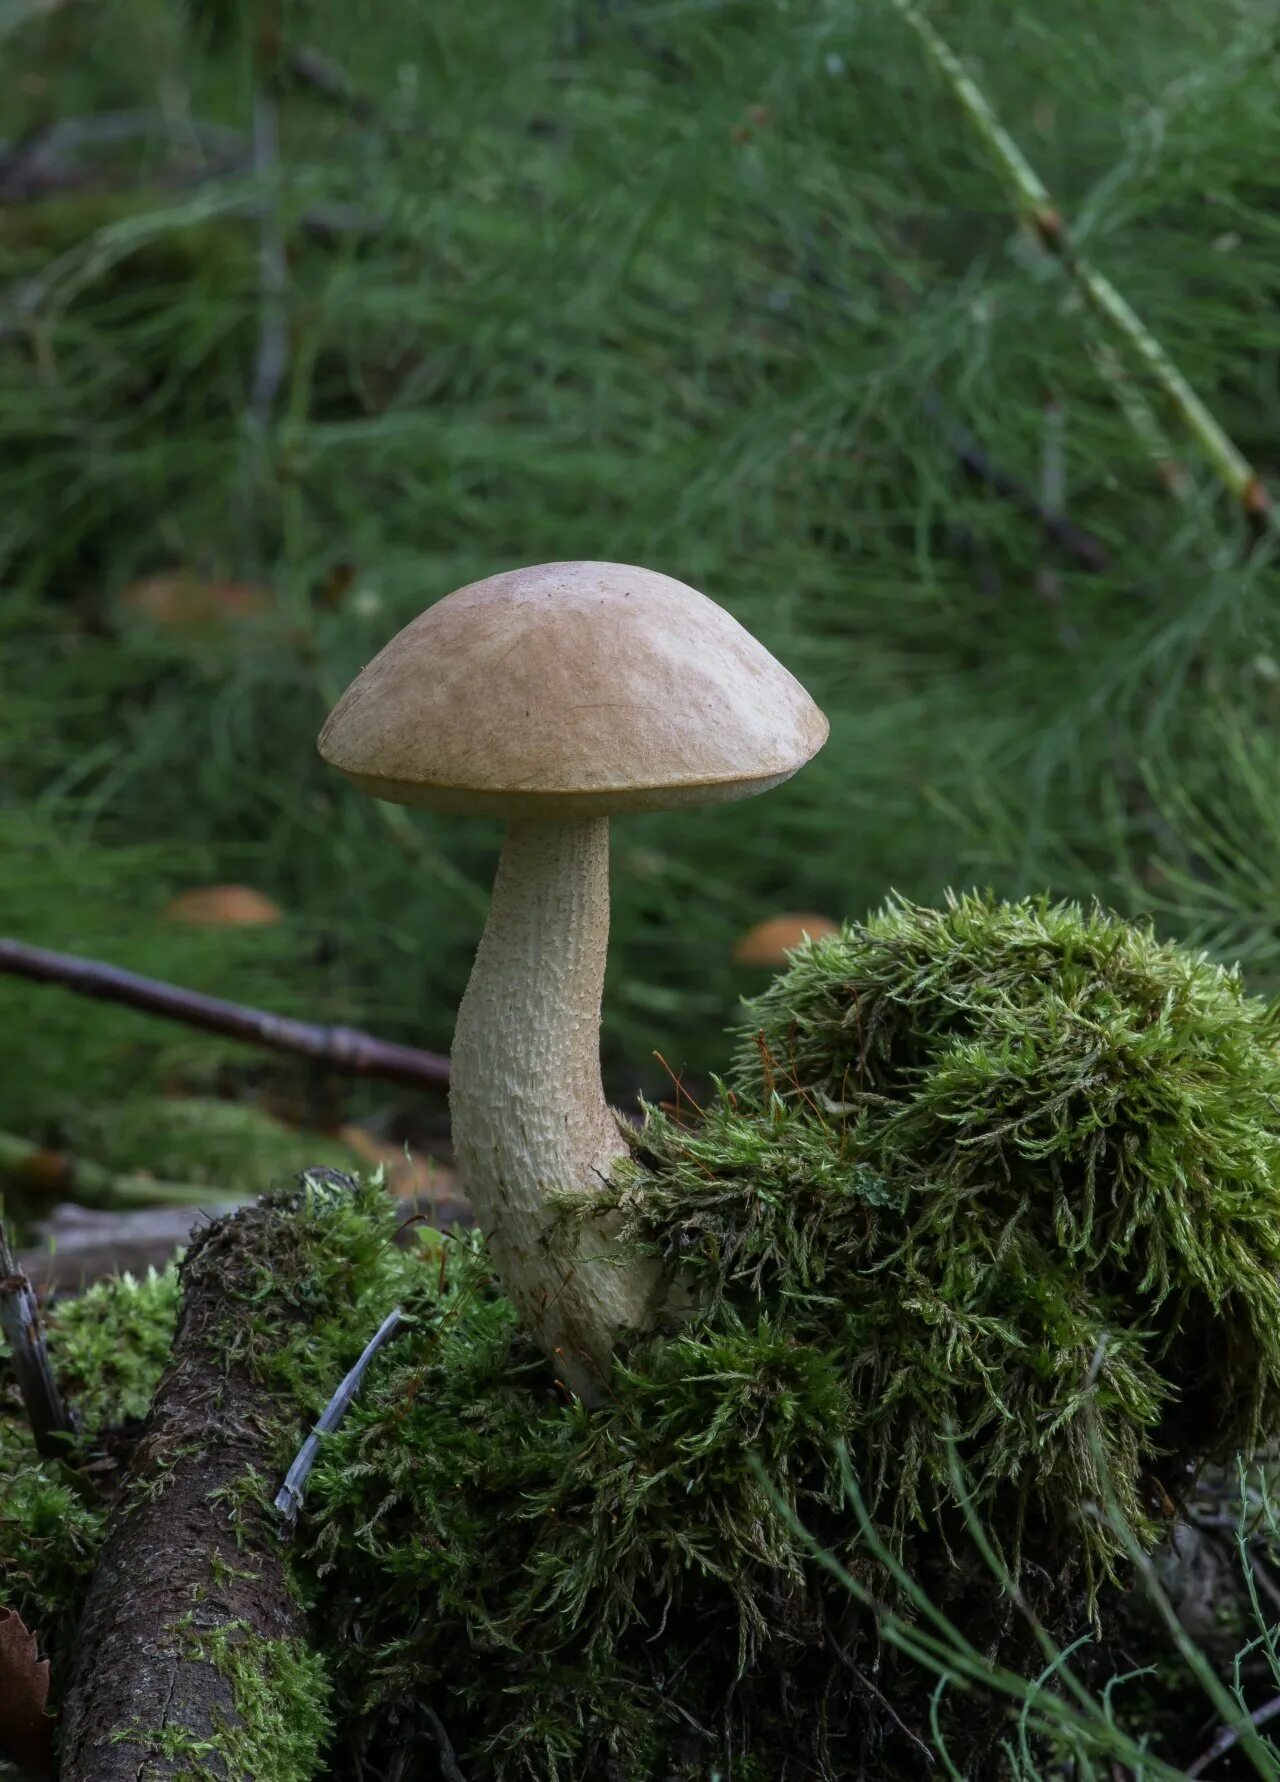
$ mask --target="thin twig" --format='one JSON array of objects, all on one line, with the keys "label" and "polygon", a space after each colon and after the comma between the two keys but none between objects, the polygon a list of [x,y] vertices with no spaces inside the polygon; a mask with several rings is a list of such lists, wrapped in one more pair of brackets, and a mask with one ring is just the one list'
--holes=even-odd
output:
[{"label": "thin twig", "polygon": [[1256,530],[1267,529],[1280,537],[1280,519],[1258,472],[1218,422],[1162,346],[1114,285],[1081,254],[1047,188],[1001,123],[988,100],[915,0],[890,0],[910,27],[966,116],[1006,186],[1019,217],[1060,264],[1087,302],[1144,366],[1203,451],[1218,478]]},{"label": "thin twig", "polygon": [[1060,510],[1047,504],[1033,490],[1007,470],[993,461],[973,436],[947,418],[937,397],[931,393],[925,396],[925,410],[938,424],[951,451],[969,476],[1038,522],[1045,534],[1079,567],[1094,573],[1107,569],[1111,560],[1107,545]]},{"label": "thin twig", "polygon": [[429,1704],[422,1704],[422,1710],[431,1724],[437,1740],[443,1782],[467,1782],[458,1765],[455,1752],[446,1730],[439,1716]]},{"label": "thin twig", "polygon": [[338,1386],[321,1417],[307,1437],[288,1471],[281,1487],[274,1500],[274,1507],[282,1515],[281,1539],[289,1539],[303,1503],[308,1479],[319,1452],[322,1438],[338,1428],[361,1385],[364,1375],[377,1352],[396,1332],[405,1319],[402,1309],[397,1307],[385,1318],[357,1361]]},{"label": "thin twig", "polygon": [[[159,137],[181,149],[193,150],[192,169],[197,177],[208,177],[243,170],[249,163],[249,147],[241,131],[202,120],[175,121],[148,111],[117,111],[58,119],[16,143],[0,143],[0,196],[8,203],[27,202],[103,179],[102,149]],[[180,180],[184,173],[175,167],[167,167],[164,174]]]},{"label": "thin twig", "polygon": [[385,233],[388,223],[384,215],[353,203],[332,202],[309,205],[298,214],[298,228],[321,243],[330,243],[345,237],[355,236],[370,239]]},{"label": "thin twig", "polygon": [[[1190,1778],[1200,1777],[1208,1766],[1236,1746],[1243,1736],[1241,1727],[1226,1727],[1221,1729],[1208,1749],[1187,1768],[1186,1775]],[[1280,1714],[1280,1696],[1277,1696],[1253,1711],[1248,1718],[1255,1729],[1266,1724]]]},{"label": "thin twig", "polygon": [[373,1078],[415,1088],[445,1088],[449,1080],[449,1060],[442,1055],[392,1043],[350,1027],[313,1025],[148,978],[90,959],[32,946],[10,939],[0,939],[0,972],[59,986],[88,997],[111,1001],[207,1031],[293,1055],[307,1057],[344,1074]]},{"label": "thin twig", "polygon": [[346,111],[359,122],[370,122],[376,117],[376,109],[372,101],[357,89],[345,69],[313,47],[303,46],[287,54],[286,62],[288,71],[297,82]]},{"label": "thin twig", "polygon": [[871,1679],[863,1671],[841,1643],[828,1613],[824,1609],[823,1616],[830,1645],[839,1660],[850,1672],[862,1688],[868,1692],[887,1713],[902,1735],[917,1747],[927,1764],[932,1766],[935,1761],[935,1755],[924,1741],[906,1725],[891,1702]]},{"label": "thin twig", "polygon": [[288,364],[287,259],[283,229],[278,104],[269,84],[264,81],[255,95],[253,109],[253,170],[262,192],[259,220],[259,333],[250,403],[250,423],[259,437],[268,429]]},{"label": "thin twig", "polygon": [[65,1458],[68,1452],[67,1439],[76,1433],[74,1421],[64,1405],[52,1369],[39,1316],[37,1302],[26,1275],[9,1246],[6,1233],[0,1223],[0,1328],[6,1337],[17,1382],[40,1456],[51,1459]]},{"label": "thin twig", "polygon": [[216,1188],[161,1180],[145,1175],[117,1173],[100,1164],[42,1147],[30,1140],[0,1130],[0,1177],[13,1181],[18,1188],[89,1207],[109,1208],[162,1205],[206,1205],[220,1197]]}]

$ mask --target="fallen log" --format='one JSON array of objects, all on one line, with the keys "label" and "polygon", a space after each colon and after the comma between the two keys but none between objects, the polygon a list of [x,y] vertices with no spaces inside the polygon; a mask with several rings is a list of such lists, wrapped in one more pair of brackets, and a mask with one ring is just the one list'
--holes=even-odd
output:
[{"label": "fallen log", "polygon": [[219,1201],[211,1188],[207,1207],[161,1207],[115,1211],[83,1208],[71,1203],[60,1204],[35,1230],[31,1244],[15,1257],[41,1298],[76,1291],[104,1277],[125,1271],[143,1277],[149,1268],[162,1269],[191,1239],[192,1233],[218,1215],[234,1210],[234,1206]]},{"label": "fallen log", "polygon": [[220,1197],[208,1186],[160,1180],[148,1175],[116,1171],[92,1161],[49,1148],[22,1137],[0,1130],[0,1184],[11,1185],[19,1192],[51,1198],[73,1199],[83,1206],[204,1206]]},{"label": "fallen log", "polygon": [[182,1265],[183,1302],[171,1357],[128,1465],[78,1631],[61,1725],[61,1782],[152,1782],[156,1778],[195,1775],[247,1782],[301,1782],[311,1774],[325,1724],[322,1671],[307,1646],[304,1614],[287,1583],[272,1496],[281,1430],[296,1429],[297,1407],[282,1388],[265,1384],[244,1336],[254,1324],[261,1330],[262,1285],[296,1237],[296,1201],[277,1196],[240,1210],[197,1233]]}]

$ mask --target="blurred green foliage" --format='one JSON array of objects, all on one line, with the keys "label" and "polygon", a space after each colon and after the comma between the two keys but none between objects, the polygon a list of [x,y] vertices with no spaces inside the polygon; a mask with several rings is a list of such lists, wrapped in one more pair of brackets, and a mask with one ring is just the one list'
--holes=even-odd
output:
[{"label": "blurred green foliage", "polygon": [[[728,607],[805,681],[833,720],[824,754],[765,803],[618,823],[606,1062],[616,1094],[663,1086],[653,1054],[704,1071],[752,978],[731,962],[735,934],[780,907],[857,914],[892,888],[933,903],[949,883],[1095,894],[1280,980],[1276,728],[1280,689],[1278,577],[1135,370],[1189,475],[1178,501],[1116,396],[1125,392],[1060,271],[1011,222],[998,184],[902,22],[878,0],[478,1],[446,8],[265,0],[84,0],[51,10],[17,0],[2,14],[12,184],[58,119],[62,176],[0,214],[0,928],[246,999],[444,1049],[481,921],[498,838],[487,825],[387,812],[322,769],[313,741],[330,701],[395,629],[453,586],[517,563],[580,556],[642,562],[695,583]],[[1280,271],[1273,187],[1280,142],[1275,9],[1256,0],[1146,9],[1076,0],[1047,12],[1005,0],[939,0],[931,9],[1104,268],[1265,473],[1280,424]],[[224,1088],[231,1049],[49,990],[0,986],[0,1125],[62,1129],[75,1109],[170,1083]],[[140,615],[130,589],[175,567],[272,591],[257,613],[184,629]],[[287,910],[281,928],[186,935],[158,918],[175,889],[222,878],[252,882]],[[1009,477],[1056,500],[1059,440],[1066,505],[1110,557],[1100,572],[1071,560],[1027,513],[960,464],[957,428]],[[287,263],[283,381],[268,414],[253,398],[277,306],[260,268],[277,230]],[[133,115],[133,134],[75,149],[75,128],[104,113]],[[321,92],[314,57],[344,71],[353,99]]]}]

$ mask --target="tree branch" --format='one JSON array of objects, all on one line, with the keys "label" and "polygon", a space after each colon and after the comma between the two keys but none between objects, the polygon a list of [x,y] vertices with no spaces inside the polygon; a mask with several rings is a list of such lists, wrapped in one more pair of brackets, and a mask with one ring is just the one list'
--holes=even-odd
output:
[{"label": "tree branch", "polygon": [[1108,568],[1112,558],[1106,545],[1059,508],[1046,503],[1032,488],[992,459],[972,435],[947,417],[937,396],[930,391],[924,399],[925,410],[939,426],[956,460],[969,477],[1037,522],[1047,537],[1057,544],[1066,556],[1084,570],[1096,573]]},{"label": "tree branch", "polygon": [[[1225,1727],[1219,1731],[1209,1748],[1187,1768],[1186,1775],[1190,1778],[1199,1778],[1210,1765],[1231,1750],[1240,1742],[1242,1735],[1241,1729],[1237,1727]],[[1256,1729],[1280,1715],[1280,1697],[1274,1697],[1249,1715],[1250,1724]]]},{"label": "tree branch", "polygon": [[187,1248],[195,1232],[227,1206],[211,1193],[205,1208],[167,1207],[108,1212],[81,1208],[69,1202],[60,1203],[51,1217],[36,1228],[30,1244],[17,1259],[44,1296],[75,1293],[105,1277],[125,1273],[144,1276],[149,1268],[164,1269],[178,1250]]},{"label": "tree branch", "polygon": [[7,203],[24,203],[104,180],[101,151],[127,143],[147,142],[159,139],[189,153],[185,165],[169,161],[160,176],[182,183],[185,177],[210,178],[244,170],[249,160],[249,149],[241,132],[202,120],[171,121],[158,114],[142,111],[118,111],[55,120],[16,144],[0,143],[0,197]]},{"label": "tree branch", "polygon": [[448,1087],[450,1065],[446,1056],[390,1042],[348,1027],[314,1025],[205,995],[86,958],[32,946],[10,939],[0,939],[0,972],[63,987],[87,997],[110,1001],[207,1031],[288,1054],[309,1058],[341,1073],[387,1081],[419,1089]]},{"label": "tree branch", "polygon": [[376,107],[370,99],[356,88],[345,69],[312,47],[302,46],[288,54],[286,61],[287,70],[294,80],[345,111],[358,122],[367,123],[377,121]]},{"label": "tree branch", "polygon": [[83,1206],[104,1208],[189,1204],[204,1206],[220,1197],[216,1187],[171,1182],[146,1175],[116,1172],[100,1164],[45,1147],[20,1136],[0,1131],[0,1179],[12,1181],[18,1189],[48,1197],[73,1199]]}]

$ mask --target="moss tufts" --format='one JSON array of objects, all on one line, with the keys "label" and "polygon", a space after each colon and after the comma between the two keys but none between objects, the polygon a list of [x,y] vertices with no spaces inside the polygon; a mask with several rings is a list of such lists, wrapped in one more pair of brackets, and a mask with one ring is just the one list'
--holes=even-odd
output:
[{"label": "moss tufts", "polygon": [[[1255,1446],[1280,1412],[1280,1077],[1275,1008],[1247,995],[1238,974],[1100,911],[1036,900],[1010,905],[970,895],[933,912],[895,901],[870,921],[801,949],[788,972],[751,1006],[734,1065],[733,1089],[807,1111],[905,1196],[904,1246],[894,1264],[942,1309],[996,1320],[1009,1351],[1004,1367],[1023,1369],[1046,1452],[1055,1445],[1070,1395],[1048,1379],[1080,1368],[1091,1335],[1101,1344],[1094,1395],[1109,1417],[1142,1430],[1150,1461],[1163,1449],[1176,1465]],[[971,1433],[981,1443],[994,1424],[986,1414]]]},{"label": "moss tufts", "polygon": [[310,1782],[316,1773],[318,1756],[330,1729],[325,1706],[328,1688],[323,1659],[296,1640],[258,1638],[242,1623],[192,1632],[192,1654],[215,1667],[232,1685],[235,1720],[215,1729],[208,1754],[216,1759],[209,1772],[213,1776],[271,1777],[271,1782]]},{"label": "moss tufts", "polygon": [[44,1316],[51,1347],[55,1354],[59,1380],[82,1420],[85,1434],[94,1435],[109,1423],[116,1424],[144,1416],[156,1384],[168,1358],[180,1299],[176,1267],[149,1271],[141,1280],[128,1274],[93,1285],[77,1297],[57,1300]]},{"label": "moss tufts", "polygon": [[[695,1308],[624,1352],[603,1411],[568,1404],[487,1274],[480,1241],[427,1234],[416,1252],[391,1251],[387,1202],[373,1190],[330,1198],[314,1183],[277,1274],[248,1288],[229,1334],[312,1415],[393,1298],[412,1318],[317,1465],[293,1562],[333,1678],[336,1770],[375,1774],[391,1758],[495,1782],[640,1782],[918,1774],[921,1754],[902,1728],[929,1737],[927,1692],[792,1533],[796,1517],[883,1600],[895,1586],[861,1540],[842,1493],[833,1440],[847,1445],[877,1532],[981,1650],[1021,1663],[1017,1618],[968,1537],[949,1458],[955,1444],[981,1518],[1047,1623],[1076,1627],[1124,1556],[1095,1510],[1102,1466],[1142,1545],[1153,1548],[1196,1467],[1280,1432],[1280,1080],[1272,1014],[1227,971],[1094,910],[965,897],[936,913],[900,903],[796,953],[789,971],[749,1008],[722,1093],[693,1120],[650,1111],[631,1158],[600,1193],[622,1210],[625,1240],[664,1256]],[[988,1776],[999,1724],[969,1701],[946,1733],[966,1775]]]},{"label": "moss tufts", "polygon": [[[104,1531],[105,1511],[66,1468],[36,1455],[17,1392],[6,1370],[0,1371],[0,1605],[17,1611],[56,1653],[84,1598]],[[97,1284],[77,1298],[58,1301],[47,1314],[50,1347],[59,1381],[80,1418],[83,1439],[90,1444],[144,1414],[169,1352],[178,1300],[175,1269],[137,1279],[127,1275]]]},{"label": "moss tufts", "polygon": [[[1094,1513],[1101,1464],[1143,1545],[1156,1545],[1191,1469],[1280,1427],[1280,1331],[1275,1318],[1280,1235],[1280,1081],[1269,1010],[1246,996],[1234,975],[1096,911],[964,897],[937,913],[900,904],[805,949],[748,1013],[723,1095],[690,1124],[654,1112],[606,1197],[623,1207],[629,1241],[657,1249],[692,1288],[697,1315],[633,1345],[618,1367],[612,1404],[591,1418],[563,1403],[502,1302],[456,1280],[327,1454],[315,1486],[308,1570],[338,1646],[339,1693],[374,1724],[389,1705],[431,1745],[423,1704],[439,1717],[465,1773],[497,1778],[702,1777],[744,1750],[770,1775],[910,1772],[914,1751],[874,1693],[927,1736],[918,1678],[896,1677],[866,1618],[809,1565],[774,1494],[884,1598],[894,1586],[861,1547],[841,1496],[832,1438],[847,1443],[880,1534],[983,1648],[1019,1658],[1008,1605],[967,1538],[948,1451],[955,1440],[979,1511],[1028,1594],[1052,1621],[1071,1620],[1123,1566],[1119,1543]],[[981,1775],[984,1720],[968,1709],[963,1761]]]}]

